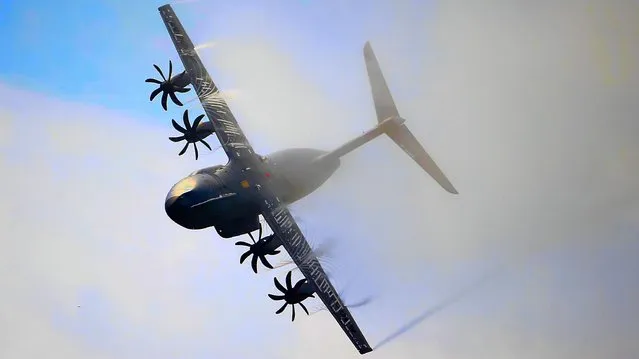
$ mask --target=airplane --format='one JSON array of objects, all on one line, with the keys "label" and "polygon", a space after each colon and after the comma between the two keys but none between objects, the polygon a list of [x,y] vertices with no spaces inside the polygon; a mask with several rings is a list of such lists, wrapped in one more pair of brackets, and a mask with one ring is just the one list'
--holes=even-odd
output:
[{"label": "airplane", "polygon": [[[284,302],[276,314],[281,314],[289,304],[292,308],[292,320],[295,320],[295,305],[299,305],[309,314],[302,301],[318,296],[361,355],[370,352],[371,348],[348,308],[334,287],[287,206],[307,196],[319,188],[340,167],[340,158],[383,134],[388,136],[426,172],[448,192],[458,194],[456,190],[404,123],[398,112],[370,43],[366,42],[363,51],[378,122],[376,126],[332,151],[304,148],[286,149],[264,156],[255,152],[203,64],[190,38],[170,5],[163,5],[158,9],[185,70],[174,77],[170,61],[168,79],[156,64],[154,66],[164,80],[149,79],[145,81],[160,86],[151,93],[150,101],[162,91],[162,107],[166,110],[168,97],[178,106],[183,106],[174,93],[186,93],[190,84],[195,90],[208,120],[202,121],[204,115],[197,116],[191,124],[187,109],[183,115],[183,126],[172,120],[173,127],[182,134],[169,140],[176,142],[187,141],[179,155],[184,154],[190,144],[194,144],[196,160],[198,156],[197,142],[211,148],[204,139],[214,133],[228,157],[228,163],[199,169],[177,182],[169,191],[165,200],[165,210],[168,217],[180,226],[192,230],[214,227],[220,237],[227,239],[246,234],[251,238],[253,243],[238,242],[235,244],[249,248],[240,259],[241,263],[252,255],[251,264],[257,274],[257,259],[267,268],[273,268],[265,257],[279,253],[279,248],[283,247],[304,277],[293,286],[289,270],[283,286],[276,277],[273,282],[281,294],[268,294],[271,299]],[[273,233],[262,239],[261,215]],[[259,233],[257,242],[252,234],[256,229]]]}]

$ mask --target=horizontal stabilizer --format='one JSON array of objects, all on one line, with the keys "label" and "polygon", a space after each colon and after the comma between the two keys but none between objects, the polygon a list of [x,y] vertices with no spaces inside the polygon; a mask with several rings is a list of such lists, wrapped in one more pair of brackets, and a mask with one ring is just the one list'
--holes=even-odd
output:
[{"label": "horizontal stabilizer", "polygon": [[458,194],[458,192],[441,170],[406,126],[403,124],[397,127],[391,128],[386,132],[388,136],[426,172],[447,191],[454,194]]},{"label": "horizontal stabilizer", "polygon": [[381,124],[390,119],[394,120],[393,126],[388,126],[383,130],[389,137],[425,171],[431,176],[447,191],[454,194],[458,194],[458,192],[429,155],[424,148],[406,126],[398,111],[376,57],[369,42],[366,42],[363,51],[373,99],[378,122]]}]

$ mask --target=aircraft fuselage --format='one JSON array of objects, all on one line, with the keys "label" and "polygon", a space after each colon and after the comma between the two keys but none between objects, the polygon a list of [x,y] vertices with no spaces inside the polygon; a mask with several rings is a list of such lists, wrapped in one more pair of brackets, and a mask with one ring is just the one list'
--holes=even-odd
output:
[{"label": "aircraft fuselage", "polygon": [[[168,193],[165,202],[166,213],[174,222],[188,229],[200,229],[215,227],[222,238],[230,238],[256,230],[259,224],[258,218],[260,210],[254,194],[255,189],[245,165],[231,160],[225,165],[212,166],[195,171],[175,184]],[[283,203],[290,204],[310,194],[318,188],[336,171],[340,164],[340,159],[336,157],[319,160],[317,159],[328,152],[320,150],[303,148],[278,151],[262,158],[267,172],[262,175],[269,177],[270,186]]]}]

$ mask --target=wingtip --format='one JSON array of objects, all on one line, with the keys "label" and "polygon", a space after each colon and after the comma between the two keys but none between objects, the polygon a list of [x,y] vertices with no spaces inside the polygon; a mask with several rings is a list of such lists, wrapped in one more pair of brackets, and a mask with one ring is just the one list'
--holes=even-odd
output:
[{"label": "wingtip", "polygon": [[360,354],[360,355],[364,355],[365,354],[373,351],[373,349],[367,346],[366,347],[360,348],[358,348],[358,350]]}]

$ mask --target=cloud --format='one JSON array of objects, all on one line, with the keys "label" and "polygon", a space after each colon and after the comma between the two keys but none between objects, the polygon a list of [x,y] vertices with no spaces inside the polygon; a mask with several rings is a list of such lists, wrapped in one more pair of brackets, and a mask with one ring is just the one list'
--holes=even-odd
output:
[{"label": "cloud", "polygon": [[[312,242],[335,236],[340,242],[331,259],[340,287],[352,282],[347,299],[376,294],[374,302],[353,312],[373,345],[430,308],[435,308],[497,261],[509,264],[500,276],[368,356],[375,358],[430,357],[438,358],[593,357],[627,358],[636,352],[638,282],[628,273],[636,273],[639,203],[637,103],[633,99],[639,80],[632,67],[615,67],[638,57],[630,5],[616,1],[602,5],[487,2],[479,6],[449,2],[428,8],[407,2],[368,8],[357,21],[351,14],[360,9],[356,3],[325,5],[308,24],[332,22],[331,35],[344,33],[344,43],[360,45],[370,38],[403,116],[461,193],[457,198],[445,193],[387,139],[377,140],[345,158],[341,170],[320,190],[293,207]],[[62,101],[2,85],[0,89],[0,138],[3,198],[0,211],[5,236],[0,244],[0,281],[5,305],[0,311],[1,354],[6,357],[42,357],[53,352],[70,357],[274,357],[359,357],[332,319],[325,311],[293,323],[272,313],[278,308],[267,298],[275,272],[257,275],[238,263],[239,250],[210,231],[187,232],[168,221],[162,207],[165,193],[176,180],[204,163],[225,163],[221,152],[206,156],[199,162],[175,156],[179,148],[166,139],[171,130],[168,119],[139,119],[110,109]],[[296,49],[306,35],[277,38],[293,25],[251,12],[220,13],[197,2],[198,9],[242,29],[241,36],[215,39],[209,26],[187,27],[192,37],[216,42],[216,47],[201,51],[221,89],[240,89],[231,106],[254,145],[263,153],[290,146],[333,148],[375,124],[359,47],[338,52],[331,41],[315,41]],[[306,72],[315,65],[320,75]],[[341,10],[331,18],[331,7]]]},{"label": "cloud", "polygon": [[[576,266],[591,266],[581,253],[599,253],[621,241],[628,252],[636,249],[639,199],[638,125],[639,108],[632,95],[638,91],[639,77],[633,60],[639,59],[636,28],[636,7],[628,2],[507,4],[496,1],[475,6],[453,2],[437,3],[431,8],[407,2],[371,6],[358,18],[328,15],[338,2],[327,4],[318,18],[303,17],[310,27],[331,21],[330,34],[345,34],[333,43],[328,35],[319,42],[315,36],[285,33],[295,25],[264,19],[253,21],[254,14],[235,13],[224,21],[245,25],[242,37],[227,37],[204,57],[211,69],[218,69],[228,84],[243,91],[233,104],[251,134],[268,137],[270,147],[308,144],[329,149],[373,125],[370,100],[353,93],[350,101],[333,96],[357,89],[368,96],[361,59],[345,60],[341,68],[331,53],[339,48],[351,57],[361,56],[359,46],[370,39],[401,111],[411,127],[462,194],[454,198],[439,188],[387,139],[377,140],[345,158],[341,169],[324,187],[295,207],[326,232],[344,239],[334,263],[343,269],[341,276],[364,276],[384,293],[399,293],[407,286],[420,292],[413,301],[434,300],[457,285],[460,275],[470,277],[480,267],[490,267],[491,262],[506,262],[519,272],[557,251],[581,260]],[[511,330],[484,327],[487,323],[472,322],[469,331],[486,328],[486,339],[501,340],[487,356],[500,352],[521,355],[513,317],[522,321],[528,301],[510,292],[518,312],[497,313],[510,320]],[[607,339],[598,340],[600,353],[631,353],[632,346],[619,331],[617,340],[596,325],[603,321],[586,316],[577,321]],[[544,332],[535,332],[539,353],[573,358],[582,354],[577,347],[577,333],[564,346]],[[542,294],[540,300],[555,304],[564,302],[562,286],[539,277],[531,285]],[[424,310],[415,308],[412,315],[397,308],[402,299],[385,299],[391,316],[407,318]],[[196,28],[201,40],[216,40],[214,26]],[[559,277],[564,259],[556,258],[546,276]],[[608,285],[595,282],[581,300],[587,301]],[[318,80],[311,71],[314,65],[320,73],[334,72],[332,81]],[[382,303],[362,311],[361,317],[381,314]],[[636,283],[618,293],[634,299],[638,296]],[[359,4],[340,5],[350,15],[364,10]],[[460,358],[474,351],[464,347],[455,351]],[[620,299],[608,298],[600,306],[618,304]],[[342,210],[332,215],[329,208],[337,206]],[[624,305],[617,310],[637,313]],[[322,212],[321,219],[310,215],[314,211]],[[525,284],[509,283],[523,291]],[[344,43],[353,44],[353,49],[344,49]],[[310,64],[303,59],[320,58]],[[384,337],[376,327],[374,336]],[[542,326],[552,326],[550,318]]]},{"label": "cloud", "polygon": [[[221,351],[225,345],[227,333],[253,332],[247,321],[236,319],[254,312],[270,313],[270,302],[252,300],[258,297],[250,285],[235,283],[238,278],[230,271],[246,269],[237,265],[236,249],[213,233],[183,231],[166,217],[163,207],[164,196],[172,184],[198,166],[191,158],[177,156],[177,149],[167,138],[171,124],[155,125],[100,107],[64,102],[25,91],[1,86],[0,91],[5,100],[1,105],[3,131],[2,184],[6,192],[1,205],[3,237],[0,253],[0,284],[5,304],[0,315],[0,331],[7,342],[0,350],[6,357],[40,357],[52,351],[70,357],[174,357],[180,355],[198,357]],[[222,162],[222,155],[204,156],[207,161]],[[260,299],[271,283],[267,281],[259,290]],[[259,303],[246,310],[255,301]]]},{"label": "cloud", "polygon": [[[382,223],[392,211],[395,226],[376,227],[368,233],[380,243],[393,236],[394,240],[383,249],[406,261],[450,262],[484,255],[504,246],[525,252],[534,243],[579,237],[577,230],[587,233],[592,229],[578,225],[585,221],[595,229],[612,223],[637,206],[637,162],[636,154],[637,108],[631,95],[638,85],[638,76],[632,67],[618,68],[601,59],[639,58],[639,51],[629,39],[636,35],[627,18],[634,12],[625,10],[626,3],[593,4],[504,4],[493,2],[461,11],[457,2],[438,3],[427,17],[420,5],[404,2],[373,6],[360,21],[334,23],[334,31],[368,32],[403,116],[462,194],[454,198],[443,192],[387,139],[377,140],[345,158],[340,172],[323,190],[325,201],[338,201],[354,215],[357,223]],[[308,80],[313,76],[301,70],[312,65],[292,62],[291,52],[298,42],[276,40],[290,25],[277,26],[249,11],[233,13],[224,21],[248,25],[239,37],[226,37],[221,41],[201,35],[215,32],[212,27],[200,26],[195,33],[202,41],[217,40],[218,47],[204,54],[205,62],[242,93],[232,103],[249,135],[263,140],[269,149],[292,146],[307,146],[331,149],[374,124],[361,59],[357,58],[358,75],[350,75],[352,63],[330,70],[338,74],[329,89]],[[338,91],[341,86],[360,90],[352,102],[335,100],[329,91]],[[420,241],[419,250],[407,254],[403,248],[419,238],[449,238],[445,240]],[[326,13],[332,8],[353,12],[358,6],[334,2],[323,8]],[[313,45],[318,53],[331,53],[331,42]],[[373,24],[384,13],[388,26],[374,28]],[[415,57],[424,62],[411,65],[406,59]],[[607,77],[610,73],[625,74],[612,81]],[[361,56],[358,49],[348,55]],[[313,66],[325,68],[321,61]],[[363,81],[354,85],[348,81]]]}]

